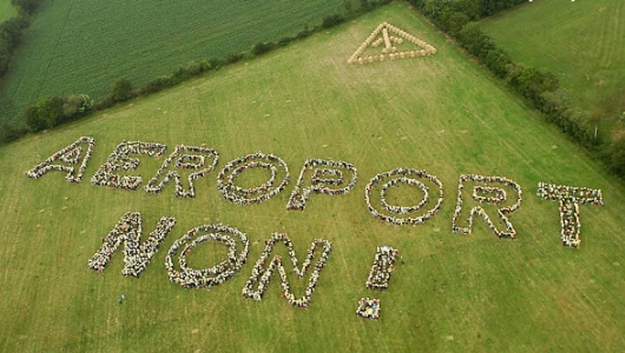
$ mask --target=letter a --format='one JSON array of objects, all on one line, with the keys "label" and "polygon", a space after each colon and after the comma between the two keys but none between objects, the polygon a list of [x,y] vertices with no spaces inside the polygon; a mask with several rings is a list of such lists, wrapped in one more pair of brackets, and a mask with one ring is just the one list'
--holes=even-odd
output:
[{"label": "letter a", "polygon": [[47,159],[30,170],[26,174],[29,178],[37,179],[52,171],[57,171],[66,173],[65,177],[68,182],[77,183],[81,181],[88,162],[91,157],[95,144],[95,140],[91,137],[85,137],[83,136],[73,143],[55,153]]}]

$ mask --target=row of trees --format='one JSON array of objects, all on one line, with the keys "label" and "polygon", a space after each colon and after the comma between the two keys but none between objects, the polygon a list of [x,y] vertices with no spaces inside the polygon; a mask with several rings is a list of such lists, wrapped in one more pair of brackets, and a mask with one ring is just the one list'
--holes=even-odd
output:
[{"label": "row of trees", "polygon": [[0,24],[0,78],[7,72],[10,60],[14,51],[20,42],[23,30],[28,24],[26,17],[16,17]]},{"label": "row of trees", "polygon": [[595,147],[599,142],[592,133],[589,123],[590,119],[580,116],[578,112],[564,103],[558,91],[559,87],[559,81],[555,75],[515,63],[504,51],[496,47],[493,40],[479,29],[476,23],[468,23],[456,35],[456,39],[466,50],[479,59],[495,75],[505,80],[514,90],[527,99],[530,104],[545,114],[548,120],[559,126],[561,130],[580,143],[588,147]]},{"label": "row of trees", "polygon": [[[296,40],[305,38],[318,31],[333,27],[350,18],[390,2],[390,0],[361,0],[359,10],[348,10],[347,15],[332,15],[325,17],[320,25],[312,28],[307,27],[293,36],[285,37],[276,42],[260,42],[253,46],[248,54],[240,53],[233,54],[223,59],[215,59],[196,61],[175,70],[172,74],[159,77],[140,87],[134,87],[131,81],[125,79],[121,79],[113,83],[109,94],[95,102],[86,95],[74,95],[66,97],[47,97],[40,100],[26,109],[23,114],[23,118],[28,128],[22,129],[17,129],[8,125],[0,126],[0,143],[14,140],[29,132],[37,132],[58,126],[85,116],[92,112],[105,109],[139,96],[146,96],[176,85],[182,82],[239,61],[247,57],[253,57],[263,55],[277,48],[285,46]],[[31,3],[35,4],[42,0],[13,0],[24,4]]]},{"label": "row of trees", "polygon": [[426,15],[444,28],[446,24],[455,23],[454,19],[462,18],[466,18],[470,21],[474,21],[494,14],[504,10],[527,2],[527,0],[408,0],[411,4],[418,8]]},{"label": "row of trees", "polygon": [[44,130],[79,118],[89,113],[93,107],[93,101],[88,95],[74,95],[66,97],[48,97],[41,100],[36,104],[26,109],[24,117],[28,126],[31,131],[36,132]]},{"label": "row of trees", "polygon": [[[22,41],[22,36],[24,31],[30,24],[31,20],[31,16],[37,9],[44,0],[12,0],[11,3],[17,10],[17,16],[0,23],[0,79],[8,72],[10,63],[13,55],[16,49]],[[18,129],[7,124],[3,123],[0,127],[0,142],[13,140],[23,135],[25,129]]]},{"label": "row of trees", "polygon": [[30,17],[38,7],[43,0],[12,0],[12,4],[18,9],[18,15],[4,22],[0,23],[0,77],[4,76],[8,70],[11,58],[21,41],[23,31],[30,25]]},{"label": "row of trees", "polygon": [[18,9],[18,11],[21,11],[29,15],[32,15],[40,6],[43,2],[45,0],[11,0],[12,5]]},{"label": "row of trees", "polygon": [[559,81],[555,75],[516,63],[501,49],[496,46],[494,41],[480,29],[475,21],[498,12],[526,2],[526,0],[410,0],[408,1],[429,18],[441,29],[456,39],[460,45],[473,55],[496,76],[506,81],[510,87],[526,98],[529,103],[544,114],[546,118],[574,140],[603,157],[610,169],[620,176],[625,178],[625,133],[614,137],[611,141],[603,142],[599,139],[592,125],[594,119],[574,109],[564,101],[559,91]]},{"label": "row of trees", "polygon": [[113,83],[110,93],[103,98],[96,102],[87,95],[73,95],[65,97],[52,96],[41,99],[36,103],[28,107],[22,114],[28,129],[20,130],[9,130],[9,136],[5,136],[5,139],[12,140],[28,132],[37,132],[55,127],[78,119],[85,116],[94,111],[102,110],[139,96],[152,94],[204,73],[215,68],[216,62],[206,61],[192,63],[179,68],[170,75],[163,76],[149,82],[142,87],[135,89],[130,81],[126,79],[121,79]]}]

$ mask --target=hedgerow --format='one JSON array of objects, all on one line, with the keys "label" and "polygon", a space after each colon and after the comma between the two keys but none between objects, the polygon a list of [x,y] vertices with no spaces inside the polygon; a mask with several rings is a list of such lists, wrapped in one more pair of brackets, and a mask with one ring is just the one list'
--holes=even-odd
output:
[{"label": "hedgerow", "polygon": [[[7,124],[0,125],[0,143],[13,141],[30,132],[37,132],[55,127],[97,111],[103,110],[136,97],[149,95],[177,85],[185,81],[219,69],[226,65],[234,64],[242,60],[262,55],[277,48],[286,46],[296,40],[303,39],[320,30],[330,28],[339,24],[350,18],[354,18],[382,5],[390,3],[390,0],[362,0],[360,9],[351,11],[347,16],[337,15],[327,16],[320,25],[312,28],[306,27],[294,36],[282,38],[276,42],[261,42],[253,46],[248,53],[238,53],[232,54],[223,60],[217,59],[210,59],[192,62],[175,70],[172,74],[159,77],[136,89],[129,80],[122,78],[112,84],[111,93],[95,102],[91,102],[89,109],[73,114],[66,114],[59,106],[71,100],[77,96],[61,97],[46,97],[26,108],[22,114],[28,126],[26,129],[16,129]],[[13,0],[26,3],[35,2],[39,3],[44,0]]]},{"label": "hedgerow", "polygon": [[497,47],[493,39],[482,31],[475,21],[521,4],[526,3],[526,0],[465,0],[451,1],[429,0],[407,0],[443,31],[455,38],[460,45],[476,58],[496,76],[502,79],[515,91],[525,98],[530,105],[542,112],[546,120],[554,124],[573,140],[602,158],[609,169],[621,177],[625,177],[625,143],[620,138],[614,138],[610,141],[602,141],[592,130],[589,123],[592,119],[577,111],[563,100],[558,92],[560,82],[554,74],[516,63],[501,49]]},{"label": "hedgerow", "polygon": [[10,61],[16,49],[21,41],[23,32],[30,24],[32,15],[43,1],[44,0],[12,0],[12,4],[17,8],[18,12],[17,16],[0,23],[0,78],[4,76],[8,70]]}]

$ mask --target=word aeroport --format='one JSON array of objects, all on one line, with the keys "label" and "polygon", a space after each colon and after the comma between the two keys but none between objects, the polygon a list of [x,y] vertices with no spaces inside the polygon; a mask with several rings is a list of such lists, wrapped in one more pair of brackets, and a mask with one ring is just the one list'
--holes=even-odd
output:
[{"label": "word aeroport", "polygon": [[[423,170],[398,168],[374,176],[365,187],[364,200],[371,215],[384,222],[399,226],[423,224],[436,215],[442,207],[444,198],[443,185],[439,178]],[[523,193],[520,185],[506,177],[469,174],[459,176],[456,198],[456,204],[451,223],[452,233],[471,234],[476,216],[484,220],[491,231],[500,238],[515,238],[517,234],[510,217],[521,206]],[[241,206],[263,203],[284,191],[290,182],[290,175],[287,163],[278,156],[257,152],[236,159],[226,164],[217,177],[217,186],[224,199]],[[200,146],[178,145],[144,187],[145,192],[160,193],[165,191],[169,183],[174,182],[176,196],[182,198],[196,198],[195,181],[206,176],[216,168],[220,156],[216,150]],[[345,195],[355,188],[358,178],[357,167],[346,161],[311,159],[304,163],[286,206],[288,211],[304,211],[313,194],[332,196]],[[131,191],[139,190],[144,180],[138,175],[124,175],[139,168],[141,163],[137,156],[160,157],[167,151],[165,144],[137,141],[124,141],[119,144],[91,178],[92,185]],[[541,182],[538,186],[537,196],[543,200],[558,201],[561,221],[561,240],[564,246],[577,247],[581,244],[580,205],[604,205],[602,190],[551,184]],[[58,151],[26,173],[29,178],[38,179],[53,171],[62,172],[69,183],[80,183],[95,146],[95,138],[81,137],[74,142]],[[237,185],[237,179],[247,171],[260,168],[270,172],[269,179],[260,186],[245,188]],[[198,274],[182,267],[174,276],[183,284]],[[201,237],[188,243],[185,249],[206,241],[219,241],[233,247],[229,241],[222,238]],[[399,197],[406,188],[412,188],[412,205],[401,205]],[[250,290],[246,291],[249,297],[258,298],[258,292]],[[232,258],[230,266],[240,265],[240,259]],[[166,231],[169,222],[159,227]],[[156,245],[148,245],[147,251]],[[128,220],[129,225],[137,222]]]}]

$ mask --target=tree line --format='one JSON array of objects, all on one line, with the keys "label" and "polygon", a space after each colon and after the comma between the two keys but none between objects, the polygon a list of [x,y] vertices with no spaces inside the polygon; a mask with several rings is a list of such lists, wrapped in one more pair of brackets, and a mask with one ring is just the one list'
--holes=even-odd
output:
[{"label": "tree line", "polygon": [[[543,113],[547,120],[555,124],[565,133],[577,142],[597,153],[618,176],[625,177],[625,135],[608,142],[602,142],[592,131],[590,117],[583,116],[565,103],[557,92],[559,85],[557,77],[553,74],[515,63],[506,52],[496,46],[494,40],[482,31],[475,21],[526,2],[526,0],[407,0],[442,30],[456,39],[460,45],[476,58],[496,76],[508,83],[510,87],[524,97],[534,107]],[[346,15],[337,14],[325,17],[320,25],[313,28],[305,28],[294,36],[283,38],[275,42],[263,42],[255,44],[248,53],[235,53],[223,59],[213,59],[194,62],[179,68],[169,75],[159,77],[138,88],[134,88],[131,82],[126,79],[121,79],[113,83],[110,94],[95,102],[85,95],[75,95],[67,97],[46,97],[26,109],[23,115],[28,127],[20,129],[8,126],[0,127],[0,143],[14,140],[29,132],[36,132],[57,126],[138,96],[148,95],[176,85],[184,81],[239,61],[245,58],[259,56],[299,39],[306,38],[317,31],[330,28],[386,3],[391,0],[360,0],[360,7],[354,11],[351,0],[345,0]],[[0,78],[2,74],[3,54],[8,58],[19,42],[23,31],[30,22],[30,16],[44,0],[11,0],[19,10],[19,16],[0,25]]]},{"label": "tree line", "polygon": [[[311,28],[306,27],[295,35],[285,37],[275,42],[261,42],[256,44],[246,53],[234,53],[222,59],[210,59],[195,61],[180,67],[170,74],[157,77],[141,87],[134,87],[133,83],[127,79],[123,78],[112,83],[109,94],[95,101],[85,94],[66,96],[52,96],[42,98],[26,108],[22,114],[22,118],[26,123],[26,128],[17,128],[7,124],[0,126],[0,144],[13,141],[30,132],[35,133],[67,123],[86,116],[94,112],[106,109],[139,96],[146,96],[174,86],[193,78],[245,59],[263,55],[271,51],[289,44],[294,41],[305,38],[316,32],[336,26],[350,18],[354,18],[377,7],[391,2],[391,0],[360,0],[358,9],[352,9],[352,0],[344,0],[345,14],[338,14],[326,16],[319,25]],[[23,8],[27,8],[34,12],[41,0],[12,0],[22,3]]]},{"label": "tree line", "polygon": [[[0,24],[0,80],[8,72],[10,63],[15,51],[21,42],[24,31],[27,29],[31,22],[32,16],[43,2],[43,0],[11,0],[11,4],[17,9],[17,15],[1,23]],[[24,133],[21,129],[16,129],[11,127],[7,124],[0,125],[0,143],[14,139],[20,136]]]},{"label": "tree line", "polygon": [[0,78],[4,76],[8,70],[10,61],[16,49],[21,41],[23,32],[30,24],[31,20],[31,16],[44,0],[11,0],[11,4],[17,8],[18,15],[1,23],[0,24]]},{"label": "tree line", "polygon": [[625,177],[625,133],[609,141],[602,141],[597,135],[592,125],[594,119],[579,112],[564,101],[558,91],[560,82],[554,74],[516,63],[512,59],[505,51],[497,47],[493,39],[481,30],[475,21],[513,7],[528,2],[525,0],[407,0],[443,31],[453,37],[465,49],[476,58],[497,77],[503,80],[515,91],[525,98],[529,104],[541,112],[548,121],[556,125],[572,139],[603,159],[607,166],[620,177]]}]

